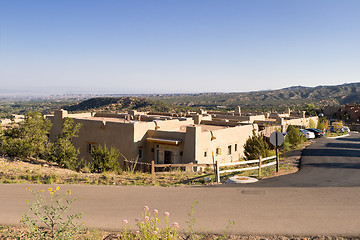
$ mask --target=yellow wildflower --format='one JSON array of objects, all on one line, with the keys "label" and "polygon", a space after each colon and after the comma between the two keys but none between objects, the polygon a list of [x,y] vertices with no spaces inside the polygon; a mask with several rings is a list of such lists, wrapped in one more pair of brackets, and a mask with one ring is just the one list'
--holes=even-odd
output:
[{"label": "yellow wildflower", "polygon": [[54,191],[50,192],[51,195],[55,194],[54,193]]},{"label": "yellow wildflower", "polygon": [[44,190],[41,190],[41,192],[44,192]]},{"label": "yellow wildflower", "polygon": [[25,188],[28,190],[30,190],[30,187]]},{"label": "yellow wildflower", "polygon": [[50,186],[50,188],[48,188],[48,191],[51,192],[53,190]]},{"label": "yellow wildflower", "polygon": [[57,192],[60,188],[58,185],[56,188]]},{"label": "yellow wildflower", "polygon": [[71,196],[71,190],[69,190],[67,191],[69,196]]}]

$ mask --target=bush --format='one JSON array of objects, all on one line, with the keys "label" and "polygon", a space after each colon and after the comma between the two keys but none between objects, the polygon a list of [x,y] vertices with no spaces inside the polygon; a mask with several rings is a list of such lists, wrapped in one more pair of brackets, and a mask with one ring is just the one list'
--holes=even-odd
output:
[{"label": "bush", "polygon": [[323,131],[327,131],[325,130],[327,129],[329,125],[329,121],[324,117],[320,118],[317,125],[317,129],[319,129]]},{"label": "bush", "polygon": [[81,124],[74,125],[74,119],[66,118],[63,124],[62,131],[57,137],[57,140],[53,143],[49,144],[47,156],[46,159],[55,162],[61,167],[73,170],[78,170],[79,162],[78,160],[79,150],[75,148],[72,142],[72,138],[76,137],[81,127]]},{"label": "bush", "polygon": [[303,139],[300,134],[300,130],[297,128],[291,125],[290,125],[287,130],[287,132],[286,141],[290,143],[293,147],[295,147],[300,144],[303,140]]},{"label": "bush", "polygon": [[263,137],[253,132],[253,135],[248,138],[244,145],[244,153],[247,160],[259,159],[260,155],[262,157],[268,157],[274,155],[273,151],[269,149],[269,144],[265,141],[264,141]]},{"label": "bush", "polygon": [[24,121],[20,122],[16,125],[15,124],[10,128],[6,130],[1,134],[0,138],[0,152],[4,155],[11,157],[18,157],[22,158],[31,157],[38,157],[44,154],[49,131],[52,124],[47,120],[44,119],[40,112],[29,112],[25,117]]},{"label": "bush", "polygon": [[111,171],[119,173],[121,173],[121,169],[118,161],[117,160],[120,154],[118,150],[112,147],[109,150],[105,144],[103,147],[100,144],[98,147],[94,148],[91,155],[92,159],[91,165],[90,167],[90,171],[93,172],[101,173],[107,171]]},{"label": "bush", "polygon": [[316,128],[316,126],[315,122],[311,119],[309,121],[309,128]]}]

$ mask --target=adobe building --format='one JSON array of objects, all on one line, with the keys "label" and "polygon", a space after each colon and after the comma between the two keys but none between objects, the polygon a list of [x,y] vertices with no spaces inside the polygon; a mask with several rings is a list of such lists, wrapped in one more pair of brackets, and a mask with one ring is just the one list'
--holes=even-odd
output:
[{"label": "adobe building", "polygon": [[212,156],[214,153],[214,160],[223,163],[234,162],[243,157],[243,146],[248,138],[254,133],[259,133],[259,128],[262,135],[268,137],[274,131],[280,128],[284,132],[290,124],[303,128],[309,127],[310,119],[317,125],[317,117],[306,117],[303,111],[299,117],[288,114],[242,114],[239,107],[233,112],[207,112],[203,110],[179,115],[168,113],[144,113],[133,111],[126,113],[116,114],[94,113],[70,114],[65,110],[55,111],[54,115],[47,116],[53,123],[50,133],[50,140],[55,141],[57,136],[60,132],[65,118],[73,118],[74,122],[82,124],[78,137],[73,139],[74,146],[80,149],[80,157],[91,162],[91,152],[94,147],[101,145],[117,148],[120,153],[119,161],[123,167],[125,160],[144,162],[149,163],[153,160],[158,164],[195,163],[213,164]]},{"label": "adobe building", "polygon": [[139,162],[144,162],[149,163],[153,160],[157,163],[213,163],[212,154],[213,152],[215,161],[226,162],[238,161],[240,157],[243,157],[243,146],[246,141],[253,132],[258,130],[256,124],[243,124],[231,121],[212,121],[212,115],[203,115],[197,114],[181,117],[165,115],[150,115],[133,111],[128,113],[118,114],[89,113],[83,114],[70,114],[64,110],[58,110],[51,116],[46,116],[52,121],[53,125],[50,131],[50,140],[55,141],[57,136],[61,131],[62,125],[65,118],[72,118],[76,124],[81,122],[82,126],[77,137],[73,139],[74,145],[81,150],[79,157],[90,161],[92,148],[101,145],[117,148],[120,153],[119,161],[124,167],[124,159],[133,160],[138,159]]}]

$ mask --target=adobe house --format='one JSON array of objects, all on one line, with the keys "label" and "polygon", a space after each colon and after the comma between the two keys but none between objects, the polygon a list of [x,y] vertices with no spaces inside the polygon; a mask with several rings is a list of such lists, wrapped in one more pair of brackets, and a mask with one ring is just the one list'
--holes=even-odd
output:
[{"label": "adobe house", "polygon": [[254,130],[257,134],[260,127],[264,136],[270,135],[278,126],[285,132],[289,124],[305,128],[309,126],[310,118],[317,124],[317,117],[306,117],[304,112],[299,116],[290,116],[290,113],[278,115],[270,114],[241,114],[239,106],[235,111],[227,113],[199,111],[182,115],[154,113],[150,114],[131,111],[127,113],[115,114],[93,113],[71,114],[64,110],[55,111],[54,115],[46,117],[52,121],[53,125],[50,131],[50,140],[54,141],[61,130],[64,118],[68,117],[74,119],[74,122],[83,124],[77,138],[73,138],[74,145],[81,150],[79,157],[91,161],[91,152],[94,147],[101,145],[117,148],[120,153],[119,161],[124,167],[124,160],[137,160],[141,162],[149,163],[153,160],[157,163],[173,164],[178,163],[212,163],[214,153],[214,160],[223,163],[238,161],[243,155],[243,146]]},{"label": "adobe house", "polygon": [[116,114],[84,113],[86,114],[70,114],[65,110],[58,110],[52,115],[46,117],[52,121],[53,125],[50,131],[50,140],[54,141],[60,132],[65,117],[73,118],[75,123],[81,123],[82,126],[79,132],[79,137],[73,139],[74,145],[81,150],[79,157],[91,161],[91,152],[94,147],[105,144],[109,147],[117,148],[121,154],[119,158],[120,165],[124,166],[124,159],[133,160],[138,159],[139,162],[145,162],[149,163],[153,160],[157,163],[213,163],[212,152],[216,161],[225,162],[229,162],[238,161],[243,155],[243,146],[246,141],[252,134],[253,130],[258,131],[257,124],[243,124],[236,122],[227,120],[221,121],[213,121],[211,116],[195,115],[195,117],[175,117],[168,115],[150,115],[133,111],[128,113]]}]

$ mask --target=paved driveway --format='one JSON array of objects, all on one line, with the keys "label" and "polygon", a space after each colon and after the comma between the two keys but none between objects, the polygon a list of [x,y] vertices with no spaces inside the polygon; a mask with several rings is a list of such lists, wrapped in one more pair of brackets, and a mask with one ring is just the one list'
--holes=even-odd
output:
[{"label": "paved driveway", "polygon": [[305,149],[303,151],[301,162],[300,171],[294,174],[282,176],[275,178],[263,180],[251,185],[251,187],[360,187],[360,134],[353,133],[348,137],[334,139],[328,138],[315,139],[312,144]]}]

